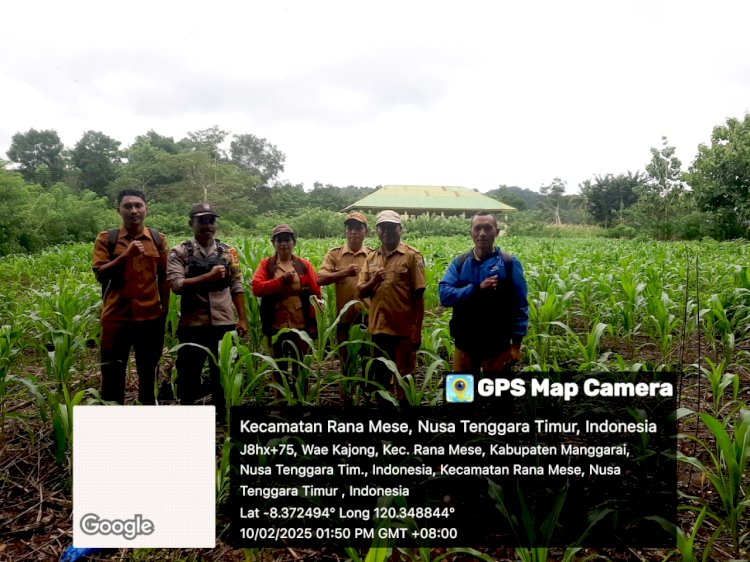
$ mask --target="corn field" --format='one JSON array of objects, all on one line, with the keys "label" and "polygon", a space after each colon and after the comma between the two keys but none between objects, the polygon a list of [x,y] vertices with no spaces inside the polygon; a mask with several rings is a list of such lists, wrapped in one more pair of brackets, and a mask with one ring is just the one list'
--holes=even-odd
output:
[{"label": "corn field", "polygon": [[[678,451],[679,511],[675,551],[638,551],[641,560],[741,560],[750,557],[750,479],[747,468],[750,440],[750,245],[741,243],[670,243],[592,239],[502,238],[503,249],[516,255],[523,265],[528,286],[529,327],[519,368],[523,371],[683,371],[678,406],[680,429]],[[57,465],[64,481],[70,469],[74,404],[98,403],[98,317],[101,294],[90,268],[92,245],[79,244],[58,247],[34,256],[0,259],[0,441],[3,453],[2,503],[9,503],[24,487],[20,466],[5,470],[10,455],[31,449]],[[227,405],[264,404],[274,400],[274,387],[282,403],[312,405],[338,402],[340,385],[359,393],[370,365],[357,350],[372,345],[366,332],[355,328],[345,346],[358,361],[345,374],[339,370],[334,289],[328,285],[318,314],[319,334],[308,340],[309,352],[298,359],[300,375],[295,383],[273,382],[279,366],[269,354],[262,332],[257,299],[246,298],[249,332],[245,339],[229,333],[214,355],[220,369]],[[411,404],[435,404],[441,402],[441,383],[453,351],[448,325],[451,312],[439,306],[438,284],[451,259],[472,247],[469,236],[404,240],[421,251],[426,263],[425,318],[416,374],[397,378]],[[630,560],[636,551],[599,553],[536,549],[506,549],[509,560]],[[265,237],[227,240],[238,248],[247,294],[254,269],[273,250]],[[436,560],[430,552],[378,547],[365,554],[348,548],[340,557],[353,560]],[[160,380],[173,383],[178,300],[173,294]],[[295,253],[318,265],[327,251],[341,240],[299,240]],[[217,504],[228,498],[228,438],[217,446]],[[466,547],[453,553],[487,561],[501,558]],[[14,525],[44,533],[41,514],[35,525],[7,516]],[[261,551],[245,551],[230,559],[276,559]],[[57,482],[63,502],[70,500],[65,481]],[[0,561],[3,542],[12,541],[11,535],[0,534]],[[135,552],[133,559],[150,560],[148,553]],[[70,517],[61,512],[64,527]]]}]

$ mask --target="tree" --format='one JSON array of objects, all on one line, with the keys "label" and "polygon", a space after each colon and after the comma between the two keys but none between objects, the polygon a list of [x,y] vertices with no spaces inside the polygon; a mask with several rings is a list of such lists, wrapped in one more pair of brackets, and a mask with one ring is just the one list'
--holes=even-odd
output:
[{"label": "tree", "polygon": [[748,237],[750,233],[750,114],[746,114],[743,120],[732,118],[727,119],[726,124],[713,128],[710,145],[701,144],[698,148],[698,154],[692,164],[686,177],[693,190],[696,203],[699,209],[712,215],[720,238]]},{"label": "tree", "polygon": [[560,216],[560,208],[561,202],[565,193],[566,186],[566,182],[557,177],[555,177],[549,185],[543,186],[540,189],[540,193],[546,196],[548,200],[549,206],[553,212],[556,226],[562,224]]},{"label": "tree", "polygon": [[284,171],[285,154],[264,138],[260,138],[250,134],[235,135],[230,147],[231,161],[241,168],[261,178],[263,186],[268,186],[269,182],[276,178],[278,174]]},{"label": "tree", "polygon": [[353,186],[339,187],[329,184],[324,185],[319,182],[314,182],[312,190],[306,195],[306,204],[310,206],[326,210],[335,211],[339,211],[359,200],[375,190],[374,188],[359,187]]},{"label": "tree", "polygon": [[134,146],[148,142],[149,145],[166,153],[175,154],[180,151],[180,146],[176,143],[172,137],[163,136],[150,129],[146,134],[137,136],[131,148]]},{"label": "tree", "polygon": [[532,190],[515,186],[500,185],[498,188],[486,192],[486,195],[514,207],[519,211],[539,208],[545,199],[545,197],[537,191]]},{"label": "tree", "polygon": [[581,195],[585,197],[587,210],[597,223],[606,227],[610,225],[613,218],[632,205],[638,200],[638,191],[645,181],[640,172],[632,173],[628,171],[627,175],[621,174],[616,176],[609,174],[602,176],[595,176],[594,181],[586,180],[579,186]]},{"label": "tree", "polygon": [[64,162],[62,156],[63,144],[55,130],[46,130],[38,131],[32,128],[25,133],[16,133],[12,138],[11,148],[6,153],[10,160],[20,165],[20,171],[26,181],[35,182],[37,170],[40,166],[47,166],[43,173],[45,182],[49,185],[61,179],[64,174]]},{"label": "tree", "polygon": [[91,190],[100,195],[105,194],[107,185],[115,179],[117,168],[121,162],[119,147],[121,143],[98,131],[89,130],[85,132],[74,148],[72,156],[73,163],[80,171],[79,184],[82,188]]},{"label": "tree", "polygon": [[159,188],[179,181],[182,177],[178,172],[176,162],[177,158],[176,154],[170,153],[152,145],[152,141],[147,137],[138,137],[137,141],[126,150],[127,162],[119,168],[118,177],[110,186],[110,200],[120,189],[131,188],[137,188],[145,193],[149,202],[160,200]]},{"label": "tree", "polygon": [[208,153],[215,161],[227,159],[225,151],[219,148],[230,132],[222,130],[216,125],[209,128],[188,133],[188,138],[182,140],[177,144],[182,150],[201,151]]},{"label": "tree", "polygon": [[685,193],[685,185],[681,178],[681,162],[675,155],[675,147],[669,145],[666,137],[662,137],[662,149],[650,148],[651,160],[646,166],[646,180],[638,189],[638,200],[632,209],[632,215],[639,228],[649,231],[657,238],[662,239],[674,238],[677,233],[674,227],[674,220],[676,216],[689,211],[690,200]]}]

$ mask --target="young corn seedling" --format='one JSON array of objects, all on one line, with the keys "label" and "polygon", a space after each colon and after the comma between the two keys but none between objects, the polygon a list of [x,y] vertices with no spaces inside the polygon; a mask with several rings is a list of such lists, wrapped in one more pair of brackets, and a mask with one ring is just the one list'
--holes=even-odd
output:
[{"label": "young corn seedling", "polygon": [[423,351],[417,352],[432,361],[427,367],[421,384],[417,384],[414,375],[408,374],[404,376],[394,371],[398,385],[401,387],[404,393],[404,398],[410,406],[419,406],[425,404],[431,406],[436,405],[442,398],[440,390],[441,377],[436,374],[439,370],[443,371],[447,369],[447,363],[442,359],[431,353]]},{"label": "young corn seedling", "polygon": [[[680,553],[682,562],[699,562],[695,552],[695,541],[699,530],[702,526],[706,516],[708,508],[705,505],[701,510],[695,522],[689,535],[674,523],[657,516],[649,516],[645,518],[658,523],[665,530],[675,535],[677,546],[677,551]],[[702,561],[706,562],[711,552],[711,547],[716,537],[712,537],[707,543],[704,548]]]},{"label": "young corn seedling", "polygon": [[552,322],[551,324],[560,327],[571,336],[571,340],[573,341],[577,354],[580,359],[579,370],[606,370],[605,364],[611,352],[606,352],[600,355],[598,351],[602,336],[608,328],[608,324],[600,323],[596,324],[587,335],[585,343],[577,336],[569,326],[561,322]]},{"label": "young corn seedling", "polygon": [[169,311],[166,318],[165,329],[165,342],[164,344],[167,349],[170,349],[178,344],[177,335],[177,331],[179,323],[179,319],[180,301],[181,297],[173,292],[170,292],[169,305]]},{"label": "young corn seedling", "polygon": [[652,329],[652,334],[656,339],[662,358],[664,364],[668,364],[671,349],[673,344],[674,338],[681,321],[675,313],[675,303],[671,300],[666,292],[662,292],[661,298],[648,301],[648,306],[649,314],[648,318],[649,324]]},{"label": "young corn seedling", "polygon": [[220,372],[220,379],[224,392],[226,423],[228,428],[230,423],[230,407],[241,405],[245,396],[251,389],[246,386],[243,368],[250,360],[251,352],[247,347],[241,344],[236,332],[232,330],[224,335],[218,346],[218,357],[211,354],[211,360],[215,360]]},{"label": "young corn seedling", "polygon": [[740,385],[740,380],[739,375],[725,372],[728,365],[726,357],[717,363],[715,363],[708,357],[703,358],[708,367],[699,366],[700,373],[704,375],[710,384],[713,402],[713,414],[719,415],[723,398],[727,388],[731,386],[732,390],[733,401],[736,401],[739,393]]},{"label": "young corn seedling", "polygon": [[20,349],[19,347],[20,333],[12,329],[10,325],[5,325],[0,328],[0,445],[4,443],[5,417],[6,419],[5,404],[7,396],[8,382],[12,380],[10,369],[13,362]]},{"label": "young corn seedling", "polygon": [[[516,490],[521,513],[510,512],[504,496],[503,487],[489,480],[489,495],[495,502],[497,508],[509,523],[518,543],[527,543],[545,545],[531,548],[521,547],[515,549],[516,555],[523,562],[547,562],[549,555],[549,545],[558,529],[561,512],[567,496],[568,484],[564,485],[557,495],[552,509],[546,516],[543,521],[539,520],[540,515],[529,511],[524,495],[519,485]],[[595,524],[606,516],[610,510],[604,509],[592,517],[587,528],[575,544],[565,550],[560,562],[572,562],[577,552],[581,550],[579,546]]]},{"label": "young corn seedling", "polygon": [[750,452],[750,410],[740,409],[739,418],[735,420],[732,436],[720,421],[709,414],[702,413],[698,416],[715,439],[715,449],[696,436],[686,435],[704,449],[709,459],[706,463],[695,457],[688,457],[677,450],[677,458],[699,469],[713,486],[721,502],[722,516],[715,514],[717,519],[723,522],[719,525],[728,531],[734,547],[735,555],[739,557],[742,525],[745,521],[744,514],[750,505],[750,498],[742,479],[746,476],[747,463]]},{"label": "young corn seedling", "polygon": [[230,456],[232,445],[232,441],[228,435],[224,440],[216,472],[216,506],[224,505],[229,498],[230,482],[230,471],[231,467],[230,460]]}]

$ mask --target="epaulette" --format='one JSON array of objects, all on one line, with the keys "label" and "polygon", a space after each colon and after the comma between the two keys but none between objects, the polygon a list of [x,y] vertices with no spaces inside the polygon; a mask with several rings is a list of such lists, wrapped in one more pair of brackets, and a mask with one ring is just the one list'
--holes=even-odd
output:
[{"label": "epaulette", "polygon": [[409,245],[410,244],[403,243],[406,248],[413,251],[414,252],[421,255],[421,252],[417,249]]}]

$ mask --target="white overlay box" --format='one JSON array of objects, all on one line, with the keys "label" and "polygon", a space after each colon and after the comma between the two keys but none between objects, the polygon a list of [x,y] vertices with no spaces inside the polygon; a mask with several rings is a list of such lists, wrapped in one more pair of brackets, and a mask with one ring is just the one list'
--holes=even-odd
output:
[{"label": "white overlay box", "polygon": [[80,547],[125,548],[215,548],[215,407],[208,406],[75,406],[74,411],[73,469],[73,546]]}]

